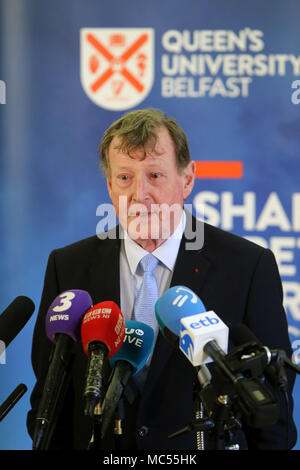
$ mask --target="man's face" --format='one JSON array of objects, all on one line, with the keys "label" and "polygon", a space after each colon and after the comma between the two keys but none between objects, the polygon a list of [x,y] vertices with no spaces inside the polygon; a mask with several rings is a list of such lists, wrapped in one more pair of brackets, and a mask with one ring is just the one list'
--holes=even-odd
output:
[{"label": "man's face", "polygon": [[173,232],[180,221],[184,199],[191,193],[194,182],[194,161],[190,163],[184,170],[179,171],[176,164],[174,144],[166,128],[162,127],[157,130],[157,142],[154,150],[146,144],[146,158],[144,158],[144,150],[139,148],[132,150],[129,155],[119,149],[115,148],[119,143],[119,137],[114,137],[110,145],[108,154],[110,169],[110,176],[107,180],[108,191],[121,224],[135,241],[151,251],[157,246]]}]

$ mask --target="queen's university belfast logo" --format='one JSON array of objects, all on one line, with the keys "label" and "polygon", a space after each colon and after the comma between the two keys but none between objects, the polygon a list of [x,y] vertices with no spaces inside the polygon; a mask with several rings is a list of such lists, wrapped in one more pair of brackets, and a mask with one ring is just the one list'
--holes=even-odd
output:
[{"label": "queen's university belfast logo", "polygon": [[151,90],[154,80],[154,30],[150,28],[83,28],[80,32],[80,74],[82,87],[89,98],[96,104],[105,109],[118,111],[133,108],[144,100]]}]

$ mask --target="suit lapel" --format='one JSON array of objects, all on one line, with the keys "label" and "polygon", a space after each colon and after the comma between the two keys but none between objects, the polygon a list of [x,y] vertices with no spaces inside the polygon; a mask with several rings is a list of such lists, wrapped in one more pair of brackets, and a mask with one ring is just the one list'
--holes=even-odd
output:
[{"label": "suit lapel", "polygon": [[[91,291],[90,293],[95,304],[103,301],[110,300],[114,301],[119,307],[120,303],[120,269],[119,265],[120,249],[120,241],[117,227],[114,234],[109,232],[108,239],[100,241],[99,242],[90,270],[90,279]],[[109,238],[110,236],[114,238]]]}]

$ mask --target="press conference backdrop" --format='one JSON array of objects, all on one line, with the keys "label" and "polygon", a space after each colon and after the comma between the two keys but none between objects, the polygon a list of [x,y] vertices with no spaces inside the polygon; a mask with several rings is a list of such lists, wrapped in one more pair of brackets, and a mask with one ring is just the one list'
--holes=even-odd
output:
[{"label": "press conference backdrop", "polygon": [[[188,135],[192,157],[197,161],[197,181],[192,195],[187,201],[196,213],[203,205],[207,222],[271,248],[276,256],[283,283],[284,298],[295,362],[300,362],[300,158],[300,46],[299,29],[300,3],[295,1],[184,0],[154,0],[150,2],[109,0],[0,0],[0,127],[1,131],[0,146],[1,163],[0,180],[1,220],[0,243],[0,308],[1,312],[17,295],[27,295],[36,303],[36,311],[23,330],[1,356],[0,371],[0,403],[22,382],[28,386],[28,392],[0,424],[0,449],[31,449],[31,442],[26,430],[26,419],[34,377],[31,365],[31,341],[42,289],[47,258],[51,250],[94,234],[100,221],[98,205],[109,202],[105,181],[97,164],[97,148],[104,130],[124,113],[133,109],[151,107],[160,108],[177,119]],[[295,419],[300,432],[300,383],[298,377],[295,389]]]}]

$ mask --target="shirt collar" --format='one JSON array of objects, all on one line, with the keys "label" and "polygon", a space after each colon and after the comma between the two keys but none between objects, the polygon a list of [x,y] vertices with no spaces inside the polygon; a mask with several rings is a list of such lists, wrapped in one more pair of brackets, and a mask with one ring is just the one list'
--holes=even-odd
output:
[{"label": "shirt collar", "polygon": [[[171,271],[173,271],[176,260],[183,233],[185,228],[186,222],[186,215],[184,210],[182,213],[181,220],[173,234],[164,242],[156,249],[151,253]],[[143,248],[130,238],[128,234],[125,231],[124,238],[124,247],[129,266],[132,274],[135,274],[138,265],[140,261],[144,256],[148,254],[148,251],[144,250]]]}]

